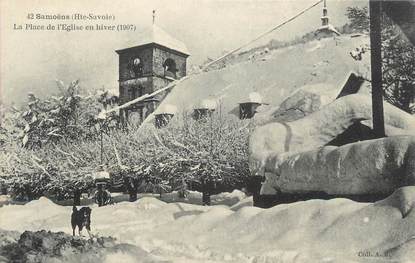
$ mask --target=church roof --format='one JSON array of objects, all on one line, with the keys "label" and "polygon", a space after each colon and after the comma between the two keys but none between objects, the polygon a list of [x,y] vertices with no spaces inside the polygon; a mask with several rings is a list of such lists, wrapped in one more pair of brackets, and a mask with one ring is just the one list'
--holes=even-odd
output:
[{"label": "church roof", "polygon": [[176,39],[165,31],[159,27],[154,24],[152,27],[144,31],[140,34],[138,38],[138,42],[134,42],[134,47],[150,44],[152,43],[157,44],[162,46],[179,52],[188,55],[190,55],[189,51],[184,43]]},{"label": "church roof", "polygon": [[[348,35],[343,35],[336,38],[325,38],[270,51],[269,53],[254,60],[248,60],[233,64],[229,63],[224,69],[212,70],[198,74],[190,75],[184,80],[178,83],[171,90],[155,111],[155,115],[164,104],[176,105],[178,113],[191,112],[197,107],[193,105],[199,106],[198,102],[207,99],[216,101],[218,112],[227,113],[239,116],[239,104],[247,102],[262,103],[261,111],[276,110],[285,98],[301,87],[316,85],[328,94],[325,98],[335,98],[344,86],[348,86],[345,81],[345,76],[350,76],[350,71],[362,74],[367,74],[370,57],[364,57],[361,62],[354,60],[349,54],[351,49],[368,44],[370,39],[366,36],[352,38]],[[347,89],[346,93],[351,90]]]}]

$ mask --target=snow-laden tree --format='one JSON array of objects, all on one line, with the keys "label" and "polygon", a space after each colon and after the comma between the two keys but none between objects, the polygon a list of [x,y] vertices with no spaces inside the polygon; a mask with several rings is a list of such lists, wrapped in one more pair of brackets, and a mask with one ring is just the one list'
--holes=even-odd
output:
[{"label": "snow-laden tree", "polygon": [[221,113],[216,113],[196,121],[185,114],[179,116],[169,125],[162,129],[153,129],[151,139],[148,139],[145,149],[153,149],[142,152],[152,170],[162,181],[168,181],[172,189],[180,190],[185,186],[184,182],[194,188],[203,192],[206,197],[220,189],[232,189],[243,186],[249,174],[248,161],[248,142],[249,122],[242,122],[235,118],[221,116]]},{"label": "snow-laden tree", "polygon": [[[204,192],[208,204],[208,196],[215,192],[243,187],[249,174],[248,163],[248,135],[250,127],[250,121],[241,121],[234,117],[217,113],[197,121],[193,120],[188,114],[177,115],[165,128],[158,129],[149,123],[139,128],[132,125],[122,129],[111,128],[112,118],[97,118],[94,103],[89,103],[89,98],[69,92],[54,104],[49,102],[42,106],[48,99],[32,98],[32,103],[25,116],[37,116],[25,134],[28,138],[24,147],[21,142],[21,138],[13,143],[6,143],[5,154],[0,154],[0,168],[10,192],[16,196],[27,196],[31,199],[43,194],[50,194],[59,199],[74,197],[78,201],[80,194],[93,186],[92,174],[98,170],[101,164],[101,155],[111,175],[111,185],[128,191],[134,201],[138,192],[152,192],[160,194],[174,190],[184,193],[187,188]],[[68,126],[75,124],[79,125],[79,134],[75,135]],[[78,96],[75,100],[76,107],[72,111],[70,100],[65,99]],[[58,128],[60,132],[58,136],[49,133]],[[59,116],[65,116],[69,120],[60,120]],[[53,117],[54,122],[45,122]],[[35,144],[39,140],[41,148]],[[101,149],[101,133],[102,135],[102,152]],[[32,120],[29,118],[22,121]]]},{"label": "snow-laden tree", "polygon": [[[397,25],[395,25],[386,15],[382,15],[382,62],[383,84],[384,96],[387,101],[407,112],[414,113],[415,109],[414,101],[415,97],[415,48],[406,38]],[[367,8],[353,7],[349,7],[346,14],[349,19],[351,28],[356,32],[360,32],[365,33],[369,32],[369,16]],[[371,48],[367,45],[358,48],[350,53],[355,60],[361,60],[363,55]]]},{"label": "snow-laden tree", "polygon": [[[102,96],[91,94],[83,94],[80,88],[78,81],[73,81],[66,87],[62,82],[58,81],[59,92],[54,96],[49,96],[43,99],[37,97],[33,94],[28,94],[28,102],[25,110],[21,111],[21,116],[24,121],[22,140],[23,147],[32,148],[41,147],[49,143],[56,143],[62,140],[69,140],[90,139],[98,134],[102,128],[99,121],[96,117],[102,108],[107,105],[107,100],[103,100]],[[106,128],[116,125],[115,115],[110,115],[105,124]]]},{"label": "snow-laden tree", "polygon": [[80,194],[92,186],[93,182],[92,173],[98,169],[100,147],[99,138],[102,133],[106,134],[117,125],[116,116],[111,115],[103,121],[96,117],[103,107],[100,94],[88,94],[81,89],[77,80],[67,86],[58,80],[58,93],[44,98],[38,98],[33,94],[29,94],[29,99],[23,110],[12,108],[5,114],[6,118],[2,121],[1,132],[2,143],[0,147],[4,150],[0,156],[0,173],[3,183],[12,195],[19,199],[33,199],[45,194],[55,195],[59,199],[64,199],[72,197],[79,201]]}]

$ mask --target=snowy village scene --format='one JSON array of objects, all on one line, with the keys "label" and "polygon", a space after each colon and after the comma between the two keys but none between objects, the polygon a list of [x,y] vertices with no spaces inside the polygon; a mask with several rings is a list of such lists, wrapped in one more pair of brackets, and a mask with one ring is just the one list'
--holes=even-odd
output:
[{"label": "snowy village scene", "polygon": [[0,262],[33,263],[135,263],[350,263],[354,262],[385,263],[415,263],[415,0],[126,0],[104,1],[0,0]]}]

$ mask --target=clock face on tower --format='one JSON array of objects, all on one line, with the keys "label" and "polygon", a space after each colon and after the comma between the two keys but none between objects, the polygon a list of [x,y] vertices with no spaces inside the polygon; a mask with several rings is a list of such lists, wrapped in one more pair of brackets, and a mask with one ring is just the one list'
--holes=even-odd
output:
[{"label": "clock face on tower", "polygon": [[143,68],[141,60],[139,57],[136,57],[132,59],[130,63],[130,71],[132,76],[135,77],[140,77],[142,74]]}]

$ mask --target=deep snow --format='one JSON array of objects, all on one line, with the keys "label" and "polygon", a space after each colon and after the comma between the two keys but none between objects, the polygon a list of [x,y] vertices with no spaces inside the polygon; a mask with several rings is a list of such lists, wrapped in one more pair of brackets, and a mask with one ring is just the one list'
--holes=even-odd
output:
[{"label": "deep snow", "polygon": [[[320,200],[313,200],[282,205],[267,209],[252,207],[252,198],[246,198],[231,207],[223,205],[218,205],[210,207],[183,203],[167,203],[152,197],[143,197],[134,203],[124,202],[100,208],[92,205],[92,229],[94,234],[116,237],[119,242],[133,244],[144,250],[153,256],[173,262],[389,262],[393,259],[399,262],[413,262],[415,243],[415,214],[412,210],[403,218],[399,205],[403,203],[413,205],[410,201],[414,199],[415,187],[408,187],[403,193],[398,193],[383,201],[375,204],[357,203],[346,199]],[[42,198],[24,205],[8,205],[0,208],[0,229],[21,231],[41,229],[71,233],[70,224],[71,207],[57,205],[46,198]],[[129,255],[117,254],[107,254],[105,262],[138,262]],[[382,253],[383,257],[375,257],[376,253]]]},{"label": "deep snow", "polygon": [[220,106],[217,110],[225,113],[238,114],[238,103],[246,101],[252,92],[258,93],[269,106],[262,105],[263,110],[280,104],[284,98],[305,85],[323,85],[335,93],[341,90],[345,78],[352,71],[364,76],[368,75],[369,61],[366,56],[363,61],[357,61],[352,58],[349,53],[359,47],[368,43],[368,36],[353,38],[348,35],[335,38],[326,38],[292,46],[268,51],[258,58],[227,66],[223,69],[204,72],[190,76],[175,86],[159,106],[160,111],[166,105],[174,105],[179,112],[186,111],[192,111],[197,104],[206,99],[213,100]]}]

